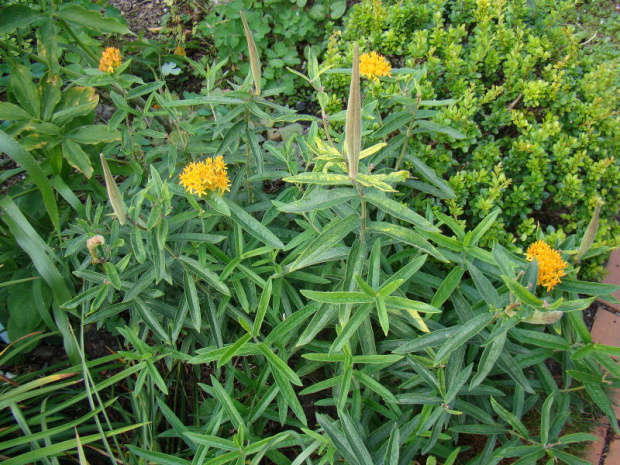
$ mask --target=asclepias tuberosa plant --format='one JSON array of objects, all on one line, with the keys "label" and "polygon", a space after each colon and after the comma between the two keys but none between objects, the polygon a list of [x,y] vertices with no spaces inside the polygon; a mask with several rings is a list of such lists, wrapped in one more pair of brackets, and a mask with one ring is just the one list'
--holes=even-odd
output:
[{"label": "asclepias tuberosa plant", "polygon": [[[468,453],[467,435],[482,435],[485,444],[466,460],[473,464],[497,464],[505,457],[519,457],[520,463],[534,463],[545,456],[550,462],[582,463],[567,447],[576,442],[592,440],[591,434],[566,432],[572,416],[587,400],[607,415],[614,430],[618,426],[603,386],[619,382],[620,370],[613,358],[619,349],[593,343],[580,315],[598,295],[610,300],[619,287],[578,281],[575,272],[596,235],[598,209],[584,238],[571,237],[562,244],[539,244],[520,257],[497,245],[491,248],[479,246],[501,212],[494,210],[469,231],[448,216],[428,210],[415,211],[393,196],[414,173],[396,168],[402,153],[415,160],[410,143],[365,145],[365,138],[372,132],[369,107],[377,104],[373,95],[361,95],[358,45],[352,47],[351,79],[343,132],[322,104],[322,118],[300,115],[272,102],[261,80],[261,60],[252,40],[252,25],[243,20],[250,64],[249,76],[225,92],[215,86],[184,100],[153,86],[146,101],[156,101],[176,133],[159,138],[160,126],[138,133],[146,140],[155,139],[143,159],[130,161],[125,177],[115,176],[113,168],[124,159],[121,151],[99,157],[109,202],[86,201],[84,212],[63,234],[63,251],[79,290],[63,303],[61,310],[79,315],[80,340],[87,325],[105,326],[121,336],[125,345],[115,358],[123,389],[97,388],[85,357],[78,367],[93,393],[93,411],[119,410],[121,419],[136,430],[125,445],[105,443],[107,454],[132,464],[144,460],[160,463],[301,463],[408,464],[415,460],[453,464]],[[282,130],[300,121],[310,123],[287,139],[271,140],[263,135],[270,122]],[[306,79],[321,93],[320,76],[325,71],[311,58]],[[420,161],[422,176],[414,186],[443,182]],[[120,430],[102,421],[98,427],[112,438]],[[396,154],[396,163],[384,153]]]}]

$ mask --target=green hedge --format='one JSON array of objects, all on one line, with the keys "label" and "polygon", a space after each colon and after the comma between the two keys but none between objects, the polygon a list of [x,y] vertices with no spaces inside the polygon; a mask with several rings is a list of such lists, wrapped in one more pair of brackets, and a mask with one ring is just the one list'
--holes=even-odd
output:
[{"label": "green hedge", "polygon": [[[409,201],[419,207],[432,204],[472,227],[494,208],[501,207],[502,213],[487,240],[498,241],[516,251],[522,250],[541,234],[553,243],[561,243],[569,233],[580,233],[586,228],[599,196],[605,201],[598,240],[600,246],[617,244],[618,225],[615,217],[620,199],[620,172],[614,153],[620,145],[620,126],[618,118],[618,60],[599,61],[583,54],[574,28],[564,22],[572,7],[572,2],[536,2],[535,6],[525,1],[396,1],[364,0],[349,11],[341,38],[333,36],[325,61],[336,67],[350,66],[350,57],[343,52],[350,41],[357,41],[364,49],[376,51],[388,57],[394,66],[423,67],[427,72],[421,83],[423,99],[459,99],[456,104],[445,107],[432,119],[462,132],[467,137],[460,141],[443,134],[415,135],[410,146],[413,153],[447,179],[456,193],[456,198],[437,205],[432,198],[418,195]],[[333,93],[330,101],[334,111],[345,98],[346,77],[333,75],[326,85]],[[374,95],[387,96],[399,92],[395,85],[374,83],[369,88]],[[600,276],[602,256],[586,264],[584,277]]]}]

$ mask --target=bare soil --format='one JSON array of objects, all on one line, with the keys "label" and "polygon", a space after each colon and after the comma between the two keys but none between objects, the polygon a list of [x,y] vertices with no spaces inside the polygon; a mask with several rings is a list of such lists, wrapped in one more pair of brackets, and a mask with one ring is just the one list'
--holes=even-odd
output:
[{"label": "bare soil", "polygon": [[163,0],[109,0],[109,3],[120,10],[123,17],[127,20],[130,30],[137,34],[144,33],[144,37],[149,38],[154,38],[157,34],[149,30],[161,26],[163,16],[168,12],[168,8],[165,4]]}]

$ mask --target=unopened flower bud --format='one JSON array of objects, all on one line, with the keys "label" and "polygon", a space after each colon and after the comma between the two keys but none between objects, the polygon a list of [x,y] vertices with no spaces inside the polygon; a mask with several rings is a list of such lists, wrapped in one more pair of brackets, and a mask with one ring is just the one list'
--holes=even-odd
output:
[{"label": "unopened flower bud", "polygon": [[87,240],[86,245],[92,258],[92,263],[99,263],[100,261],[97,254],[97,247],[100,246],[105,245],[105,238],[100,235],[95,235]]}]

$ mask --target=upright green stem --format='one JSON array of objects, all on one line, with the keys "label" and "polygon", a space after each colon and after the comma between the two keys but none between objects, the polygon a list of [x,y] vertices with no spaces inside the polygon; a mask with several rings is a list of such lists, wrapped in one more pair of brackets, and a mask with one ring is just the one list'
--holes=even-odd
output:
[{"label": "upright green stem", "polygon": [[411,137],[413,129],[415,125],[415,119],[419,106],[421,99],[421,95],[418,93],[416,97],[416,103],[414,109],[412,113],[412,118],[407,130],[405,138],[399,157],[395,166],[395,170],[398,171],[402,165],[404,161],[405,154],[408,147],[409,141]]},{"label": "upright green stem", "polygon": [[[246,147],[245,151],[246,159],[246,187],[248,199],[248,204],[252,204],[252,195],[249,177],[250,179],[250,143],[249,138],[246,142]],[[245,122],[246,130],[249,134],[250,127],[249,129],[249,111],[247,107],[245,109],[244,118]]]},{"label": "upright green stem", "polygon": [[[321,110],[321,118],[323,127],[326,137],[328,141],[331,145],[332,147],[336,147],[330,133],[329,126],[329,122],[328,115],[324,107],[320,98],[319,97],[319,102]],[[321,89],[317,89],[318,92],[323,92]]]},{"label": "upright green stem", "polygon": [[59,20],[59,24],[63,27],[61,28],[70,35],[78,46],[88,55],[92,62],[91,64],[94,66],[98,64],[99,60],[90,47],[86,46],[77,35],[71,27],[71,26],[67,24],[65,20]]},{"label": "upright green stem", "polygon": [[363,186],[356,182],[355,185],[359,195],[361,203],[361,220],[362,224],[361,225],[360,242],[365,244],[365,238],[367,226],[367,203],[364,197],[363,190]]},{"label": "upright green stem", "polygon": [[302,215],[304,219],[308,222],[318,235],[319,234],[322,232],[313,224],[313,223],[308,217],[306,213],[302,211]]}]

